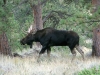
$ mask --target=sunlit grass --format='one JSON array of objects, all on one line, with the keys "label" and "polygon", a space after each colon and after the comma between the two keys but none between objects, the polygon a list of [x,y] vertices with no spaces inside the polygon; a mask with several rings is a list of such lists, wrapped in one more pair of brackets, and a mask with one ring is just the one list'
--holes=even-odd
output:
[{"label": "sunlit grass", "polygon": [[86,47],[82,47],[83,51],[84,49],[85,55],[85,61],[82,60],[82,58],[78,52],[77,55],[74,61],[72,62],[71,63],[72,55],[71,53],[67,54],[62,51],[58,50],[58,51],[51,52],[51,56],[49,60],[46,53],[43,55],[41,57],[39,61],[40,62],[37,62],[37,58],[38,54],[33,53],[33,55],[32,53],[30,57],[29,55],[22,58],[16,57],[12,58],[12,57],[0,55],[0,75],[72,75],[76,74],[80,71],[85,69],[86,67],[87,69],[95,66],[96,66],[100,64],[100,60],[99,59],[90,57],[89,55],[91,51],[91,49],[87,49]]}]

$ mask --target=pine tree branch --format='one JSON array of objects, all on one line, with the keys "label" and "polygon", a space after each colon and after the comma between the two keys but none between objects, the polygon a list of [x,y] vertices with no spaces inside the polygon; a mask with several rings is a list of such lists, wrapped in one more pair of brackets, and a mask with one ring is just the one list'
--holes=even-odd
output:
[{"label": "pine tree branch", "polygon": [[48,1],[50,0],[43,0],[43,1],[39,3],[42,5]]}]

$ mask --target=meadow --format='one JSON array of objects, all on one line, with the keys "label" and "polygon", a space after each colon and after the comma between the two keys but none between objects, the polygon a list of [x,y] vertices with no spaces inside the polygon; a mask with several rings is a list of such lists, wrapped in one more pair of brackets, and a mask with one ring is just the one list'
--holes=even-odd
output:
[{"label": "meadow", "polygon": [[[0,56],[0,75],[78,75],[78,73],[85,69],[89,69],[95,67],[96,67],[97,71],[99,68],[100,60],[97,60],[100,58],[91,57],[91,49],[85,47],[81,47],[83,50],[85,54],[85,60],[83,61],[81,56],[77,51],[77,55],[74,61],[72,62],[71,63],[72,55],[71,53],[67,54],[65,53],[67,52],[56,50],[51,52],[51,57],[48,59],[46,52],[44,55],[43,54],[39,60],[39,62],[37,62],[38,53],[35,50],[35,48],[26,50],[22,50],[24,51],[18,53],[23,56],[22,58],[18,57],[12,57],[1,55]],[[84,75],[89,75],[88,73]]]}]

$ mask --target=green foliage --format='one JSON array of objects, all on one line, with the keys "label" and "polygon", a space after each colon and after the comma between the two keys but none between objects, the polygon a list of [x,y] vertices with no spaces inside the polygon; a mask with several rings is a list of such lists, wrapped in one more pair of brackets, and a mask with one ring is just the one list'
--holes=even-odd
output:
[{"label": "green foliage", "polygon": [[[17,9],[17,10],[14,8],[18,1],[17,0],[16,4],[13,4],[13,1],[8,2],[5,6],[1,6],[3,5],[2,1],[0,1],[0,6],[1,4],[0,11],[0,33],[5,32],[6,32],[8,38],[12,51],[21,50],[22,50],[22,46],[20,44],[20,39],[24,36],[25,36],[23,31],[22,28],[23,30],[22,24],[24,27],[24,24],[27,26],[23,28],[30,27],[28,26],[30,21],[30,23],[31,23],[33,19],[29,16],[26,16],[27,18],[26,20],[25,17],[25,15],[21,15],[22,16],[20,17],[18,17],[20,13],[25,13],[23,12],[18,12],[19,11],[21,11]],[[21,17],[23,16],[24,16],[22,19]],[[19,13],[17,15],[17,12]],[[22,23],[24,22],[25,20],[25,23]],[[30,20],[27,20],[28,19]]]},{"label": "green foliage", "polygon": [[[91,7],[91,0],[48,0],[42,7],[42,14],[43,18],[46,17],[51,11],[51,16],[48,18],[44,24],[44,28],[47,27],[55,27],[56,29],[73,30],[79,34],[80,38],[80,44],[87,47],[91,48],[91,44],[86,43],[85,40],[91,38],[92,38],[92,33],[91,31],[100,24],[100,22],[92,22],[100,19],[99,13],[100,15],[100,10],[91,15],[91,11],[90,13]],[[27,31],[30,25],[33,24],[33,19],[34,21],[33,15],[33,11],[30,6],[29,2],[23,3],[23,1],[17,0],[9,0],[5,6],[2,6],[4,2],[0,1],[0,30],[6,32],[9,39],[9,41],[13,51],[22,49],[22,47],[19,42],[21,38],[23,38],[25,36],[24,31]],[[57,49],[59,50],[62,48],[60,47]],[[67,47],[61,47],[64,49]]]},{"label": "green foliage", "polygon": [[[99,25],[100,23],[100,22],[92,22],[95,21],[99,20],[100,16],[99,18],[99,10],[94,14],[93,14],[90,12],[91,8],[91,4],[90,0],[78,0],[78,4],[75,3],[76,0],[71,1],[71,0],[70,1],[70,4],[66,2],[65,2],[62,1],[65,1],[66,0],[61,1],[63,2],[62,3],[60,3],[56,1],[54,3],[50,2],[52,3],[49,2],[45,4],[47,4],[46,7],[43,8],[43,11],[46,11],[42,14],[44,15],[47,10],[48,12],[56,10],[54,11],[57,11],[65,13],[66,11],[66,14],[61,14],[65,16],[63,18],[58,14],[59,13],[53,12],[57,14],[55,15],[54,15],[59,21],[58,23],[54,24],[52,19],[48,19],[45,24],[45,27],[51,26],[54,27],[55,24],[55,27],[55,28],[60,29],[68,30],[72,30],[78,33],[80,37],[80,44],[89,48],[91,48],[92,43],[86,43],[86,39],[92,39],[92,33],[93,29]],[[88,2],[88,3],[85,2],[89,1]]]},{"label": "green foliage", "polygon": [[90,69],[86,69],[78,73],[78,75],[100,75],[100,65],[97,69],[96,67]]}]

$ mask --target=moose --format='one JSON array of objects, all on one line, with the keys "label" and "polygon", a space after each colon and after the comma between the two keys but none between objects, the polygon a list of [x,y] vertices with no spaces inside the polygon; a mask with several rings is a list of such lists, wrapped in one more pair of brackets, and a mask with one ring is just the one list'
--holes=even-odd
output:
[{"label": "moose", "polygon": [[79,45],[79,36],[76,32],[72,31],[63,30],[59,30],[49,27],[39,30],[35,33],[31,32],[32,33],[28,33],[28,35],[21,40],[20,41],[21,44],[24,45],[26,44],[30,46],[31,49],[32,47],[33,42],[40,42],[40,43],[42,46],[42,48],[40,52],[39,53],[39,58],[41,55],[42,54],[47,50],[47,54],[49,58],[50,57],[51,49],[51,47],[56,46],[68,46],[69,47],[72,54],[73,55],[72,59],[73,61],[76,55],[76,51],[74,50],[77,50],[81,55],[84,61],[84,53],[81,49]]}]

